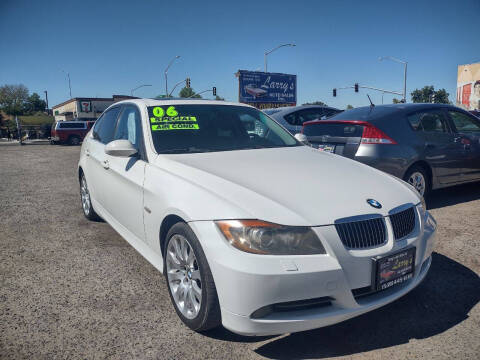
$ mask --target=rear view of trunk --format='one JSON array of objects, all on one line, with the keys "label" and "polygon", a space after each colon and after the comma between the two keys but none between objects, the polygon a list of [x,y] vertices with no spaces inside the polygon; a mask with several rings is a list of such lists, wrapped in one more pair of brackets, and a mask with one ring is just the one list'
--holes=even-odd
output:
[{"label": "rear view of trunk", "polygon": [[395,144],[396,142],[380,130],[370,123],[363,121],[322,121],[306,122],[303,127],[302,132],[307,138],[311,145],[321,151],[326,151],[350,158],[354,158],[360,144]]}]

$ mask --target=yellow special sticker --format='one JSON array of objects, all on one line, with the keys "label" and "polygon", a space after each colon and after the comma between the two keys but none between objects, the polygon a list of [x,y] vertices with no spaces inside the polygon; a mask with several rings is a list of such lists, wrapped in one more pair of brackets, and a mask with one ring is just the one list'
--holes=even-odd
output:
[{"label": "yellow special sticker", "polygon": [[174,117],[152,117],[151,116],[150,121],[152,124],[157,123],[179,122],[196,122],[197,120],[195,116],[176,116]]},{"label": "yellow special sticker", "polygon": [[196,130],[200,129],[198,124],[184,123],[168,123],[166,124],[155,124],[151,125],[151,130],[154,131],[175,130]]},{"label": "yellow special sticker", "polygon": [[[160,118],[164,116],[165,114],[165,112],[163,108],[158,106],[153,108],[152,112],[155,117],[159,117]],[[166,111],[166,115],[170,117],[174,117],[178,116],[178,112],[176,110],[174,106],[169,106]]]}]

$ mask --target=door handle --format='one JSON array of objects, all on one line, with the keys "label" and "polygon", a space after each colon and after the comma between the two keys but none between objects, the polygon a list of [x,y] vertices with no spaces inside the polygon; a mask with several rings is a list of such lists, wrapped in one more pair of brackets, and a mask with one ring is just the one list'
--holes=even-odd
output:
[{"label": "door handle", "polygon": [[88,156],[90,156],[90,152],[89,149],[86,149],[85,151],[85,155]]},{"label": "door handle", "polygon": [[108,160],[104,160],[102,163],[103,167],[108,170],[109,168],[109,162]]},{"label": "door handle", "polygon": [[434,144],[430,143],[426,143],[425,146],[425,148],[430,149],[432,149],[436,147]]}]

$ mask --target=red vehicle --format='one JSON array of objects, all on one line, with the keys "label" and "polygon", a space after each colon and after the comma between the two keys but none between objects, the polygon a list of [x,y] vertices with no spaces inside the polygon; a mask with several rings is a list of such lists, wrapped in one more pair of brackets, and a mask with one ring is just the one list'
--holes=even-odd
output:
[{"label": "red vehicle", "polygon": [[63,144],[78,145],[84,138],[88,132],[92,127],[96,121],[57,121],[52,126],[50,142],[52,144]]}]

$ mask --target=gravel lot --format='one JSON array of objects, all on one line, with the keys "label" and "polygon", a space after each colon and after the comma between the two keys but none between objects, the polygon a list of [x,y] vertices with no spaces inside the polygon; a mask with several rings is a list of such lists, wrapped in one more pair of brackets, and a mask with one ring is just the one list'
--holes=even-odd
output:
[{"label": "gravel lot", "polygon": [[478,359],[480,355],[480,199],[480,183],[436,191],[426,200],[439,224],[437,244],[430,273],[424,283],[412,292],[391,305],[354,319],[326,328],[283,336],[255,338],[241,337],[222,329],[204,334],[194,333],[181,324],[170,302],[164,278],[106,223],[89,223],[83,216],[80,205],[76,172],[79,147],[40,145],[0,145],[0,358],[49,359],[53,358],[172,359],[208,358],[217,359],[245,358],[300,359],[310,358],[401,359],[423,358],[434,359]]}]

